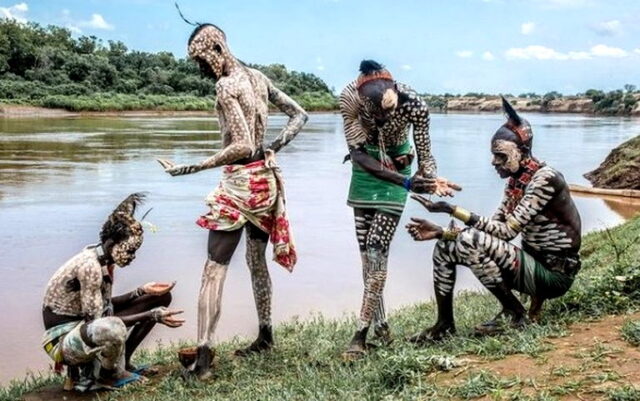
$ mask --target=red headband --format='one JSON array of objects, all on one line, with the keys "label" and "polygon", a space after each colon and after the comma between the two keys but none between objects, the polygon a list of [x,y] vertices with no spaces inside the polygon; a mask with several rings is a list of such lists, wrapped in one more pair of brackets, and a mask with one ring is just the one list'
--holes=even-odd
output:
[{"label": "red headband", "polygon": [[366,75],[361,74],[358,78],[356,84],[356,88],[358,89],[366,83],[371,81],[380,79],[385,80],[393,81],[392,75],[386,70],[379,70],[381,71]]},{"label": "red headband", "polygon": [[508,129],[515,133],[521,140],[525,145],[531,138],[531,132],[529,127],[523,124],[516,125],[510,120],[503,125]]}]

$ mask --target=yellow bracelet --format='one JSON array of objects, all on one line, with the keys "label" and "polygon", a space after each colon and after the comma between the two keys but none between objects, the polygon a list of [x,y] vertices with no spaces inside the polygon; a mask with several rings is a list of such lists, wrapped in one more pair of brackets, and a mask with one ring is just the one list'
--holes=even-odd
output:
[{"label": "yellow bracelet", "polygon": [[451,229],[444,229],[442,235],[442,239],[451,241],[456,240],[461,230],[458,228],[455,228]]},{"label": "yellow bracelet", "polygon": [[466,223],[470,220],[471,216],[471,212],[465,209],[458,206],[456,206],[453,211],[452,216],[456,218],[465,223]]}]

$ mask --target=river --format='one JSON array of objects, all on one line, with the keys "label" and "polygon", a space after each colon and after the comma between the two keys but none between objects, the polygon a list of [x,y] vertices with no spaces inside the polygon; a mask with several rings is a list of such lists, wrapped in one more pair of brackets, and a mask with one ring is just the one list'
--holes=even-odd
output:
[{"label": "river", "polygon": [[[159,157],[187,163],[199,162],[220,146],[219,128],[214,117],[80,117],[39,119],[0,119],[0,296],[0,339],[0,383],[23,376],[26,370],[44,371],[50,362],[40,347],[42,296],[47,280],[59,266],[89,243],[96,242],[102,222],[117,203],[129,193],[146,190],[149,194],[146,208],[153,207],[148,219],[158,230],[145,232],[145,241],[133,265],[116,271],[115,295],[148,281],[177,281],[173,307],[184,309],[187,322],[181,329],[156,328],[145,345],[195,338],[197,292],[206,252],[207,232],[193,223],[206,209],[202,199],[216,184],[221,173],[215,169],[188,176],[169,177],[154,160]],[[287,183],[288,207],[300,257],[293,275],[272,263],[274,322],[319,313],[333,318],[357,312],[360,304],[362,284],[351,209],[345,205],[351,166],[341,163],[346,151],[340,116],[333,114],[313,114],[302,133],[277,156]],[[489,138],[504,120],[501,114],[434,114],[431,121],[432,148],[441,174],[464,187],[453,201],[481,214],[490,214],[499,202],[503,185],[490,164]],[[585,184],[582,174],[596,167],[612,148],[640,132],[640,120],[572,115],[528,114],[534,130],[534,155],[563,172],[569,183]],[[413,242],[403,228],[399,230],[392,245],[386,300],[390,309],[428,299],[433,295],[430,254],[432,244]],[[257,331],[257,321],[242,243],[233,259],[225,287],[222,316],[217,334],[219,341],[238,335],[253,337]],[[575,197],[587,231],[617,224],[640,208],[617,200]],[[460,270],[458,289],[479,289],[479,284],[467,270]],[[274,137],[286,121],[282,115],[272,115],[268,137]],[[411,200],[402,218],[402,227],[411,216],[426,214]],[[444,215],[432,219],[446,224]]]}]

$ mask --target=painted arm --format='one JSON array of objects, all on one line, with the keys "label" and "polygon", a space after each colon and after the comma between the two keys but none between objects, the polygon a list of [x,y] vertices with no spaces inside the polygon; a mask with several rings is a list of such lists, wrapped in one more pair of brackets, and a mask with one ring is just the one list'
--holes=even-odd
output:
[{"label": "painted arm", "polygon": [[404,186],[407,189],[418,193],[433,192],[435,181],[430,178],[426,179],[421,177],[406,177],[396,171],[385,168],[378,160],[368,154],[364,147],[367,137],[359,119],[360,108],[356,90],[349,85],[342,93],[339,100],[340,108],[343,119],[344,131],[349,150],[351,161],[376,178],[390,182],[400,186]]},{"label": "painted arm", "polygon": [[102,270],[99,264],[88,261],[79,267],[77,277],[80,284],[80,296],[82,312],[87,321],[93,320],[101,317],[103,312],[104,302],[101,291],[102,279]]},{"label": "painted arm", "polygon": [[419,99],[416,99],[414,109],[417,113],[413,119],[413,135],[416,148],[418,164],[418,174],[424,177],[436,178],[436,162],[431,152],[431,143],[429,134],[430,120],[429,110],[425,102]]},{"label": "painted arm", "polygon": [[516,237],[526,225],[530,223],[546,206],[553,197],[564,182],[563,178],[553,170],[545,168],[539,170],[534,176],[532,180],[527,187],[524,195],[512,213],[506,214],[503,220],[498,220],[490,219],[467,212],[457,207],[452,215],[460,219],[468,225],[492,235],[505,240],[510,240]]},{"label": "painted arm", "polygon": [[268,93],[269,101],[273,104],[280,110],[289,116],[289,120],[278,136],[266,149],[277,152],[295,138],[307,121],[308,119],[308,115],[296,102],[283,92],[277,88],[269,81],[268,84]]},{"label": "painted arm", "polygon": [[250,136],[250,131],[239,103],[237,99],[233,93],[223,85],[217,85],[218,102],[221,108],[221,113],[224,117],[226,124],[227,133],[230,137],[230,143],[211,157],[195,165],[176,165],[171,161],[158,158],[158,162],[164,167],[166,172],[173,176],[190,174],[224,165],[231,164],[239,160],[249,157],[254,153],[255,149]]}]

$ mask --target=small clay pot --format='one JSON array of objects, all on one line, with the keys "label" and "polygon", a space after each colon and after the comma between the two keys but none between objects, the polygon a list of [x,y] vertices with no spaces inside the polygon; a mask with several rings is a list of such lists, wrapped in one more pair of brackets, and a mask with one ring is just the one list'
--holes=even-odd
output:
[{"label": "small clay pot", "polygon": [[189,347],[187,348],[183,348],[178,351],[178,358],[183,367],[187,368],[195,362],[197,355],[197,347]]}]

